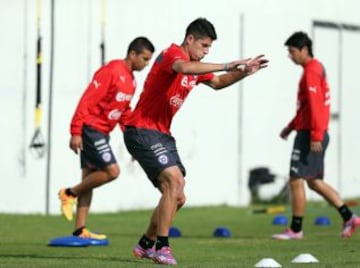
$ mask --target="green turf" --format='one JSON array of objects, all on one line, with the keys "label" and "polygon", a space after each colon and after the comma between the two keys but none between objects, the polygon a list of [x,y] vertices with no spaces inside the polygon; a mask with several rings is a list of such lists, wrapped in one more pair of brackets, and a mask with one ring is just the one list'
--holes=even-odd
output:
[{"label": "green turf", "polygon": [[[304,225],[305,239],[301,241],[275,241],[270,239],[271,234],[281,231],[285,226],[271,225],[274,215],[258,214],[252,214],[250,209],[244,208],[221,207],[185,208],[179,213],[173,225],[178,227],[182,233],[182,237],[171,239],[171,244],[180,267],[204,267],[208,268],[229,267],[252,267],[262,258],[273,258],[285,267],[360,267],[360,230],[350,239],[343,240],[339,236],[341,221],[336,211],[323,203],[314,203],[308,209]],[[51,247],[47,246],[48,241],[52,238],[71,234],[72,223],[67,222],[59,216],[22,215],[8,215],[0,214],[0,267],[60,267],[64,268],[77,267],[159,267],[148,260],[135,260],[132,255],[132,248],[142,233],[147,223],[151,211],[132,211],[113,214],[92,214],[89,219],[88,225],[94,230],[106,233],[110,240],[110,245],[103,247],[69,248]],[[321,262],[317,264],[294,264],[290,261],[301,253],[310,253]],[[220,239],[211,236],[216,226],[225,226],[231,230],[232,237]],[[328,216],[331,220],[331,226],[317,226],[312,223],[317,216]],[[289,217],[291,211],[287,210],[284,214]],[[355,206],[354,211],[359,214],[359,209]]]}]

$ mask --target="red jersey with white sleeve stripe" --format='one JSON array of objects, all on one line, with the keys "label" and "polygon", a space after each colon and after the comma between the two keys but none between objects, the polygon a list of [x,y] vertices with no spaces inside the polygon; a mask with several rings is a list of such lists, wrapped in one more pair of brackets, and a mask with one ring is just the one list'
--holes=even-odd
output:
[{"label": "red jersey with white sleeve stripe", "polygon": [[162,51],[155,61],[148,75],[144,84],[144,88],[141,94],[138,102],[126,125],[133,126],[137,128],[142,128],[154,130],[170,135],[170,128],[173,117],[180,108],[188,95],[195,85],[201,82],[210,80],[214,77],[213,73],[197,75],[177,73],[172,68],[173,63],[178,60],[190,61],[188,57],[179,46],[172,43],[170,47]]},{"label": "red jersey with white sleeve stripe", "polygon": [[297,111],[293,120],[289,123],[288,127],[297,130],[310,130],[311,138],[312,141],[322,141],[324,131],[328,130],[330,109],[330,92],[324,67],[317,59],[311,59],[304,67],[303,74],[299,83],[299,87],[297,97]]},{"label": "red jersey with white sleeve stripe", "polygon": [[131,112],[130,103],[136,88],[136,81],[132,72],[126,65],[124,60],[113,60],[101,68],[95,73],[91,82],[83,94],[79,102],[72,119],[70,129],[71,135],[82,135],[82,126],[86,125],[99,131],[107,135],[113,130],[116,124],[119,124],[122,130],[126,120]]}]

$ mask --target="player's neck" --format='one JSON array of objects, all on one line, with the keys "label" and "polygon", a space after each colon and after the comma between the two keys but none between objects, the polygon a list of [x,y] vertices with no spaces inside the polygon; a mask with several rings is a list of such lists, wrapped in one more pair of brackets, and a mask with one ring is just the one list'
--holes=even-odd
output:
[{"label": "player's neck", "polygon": [[132,64],[131,60],[127,58],[126,58],[124,59],[123,60],[123,61],[128,70],[131,72],[133,71]]},{"label": "player's neck", "polygon": [[305,57],[302,64],[300,65],[305,66],[312,60],[313,60],[313,57],[309,56]]},{"label": "player's neck", "polygon": [[190,55],[188,47],[184,41],[180,46],[180,47],[183,52],[187,57],[189,59],[190,59]]}]

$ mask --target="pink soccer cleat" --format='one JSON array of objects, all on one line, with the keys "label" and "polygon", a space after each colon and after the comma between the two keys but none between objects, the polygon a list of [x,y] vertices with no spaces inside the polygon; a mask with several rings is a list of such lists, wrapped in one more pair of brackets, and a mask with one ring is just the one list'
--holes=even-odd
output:
[{"label": "pink soccer cleat", "polygon": [[354,215],[346,222],[344,222],[343,227],[343,231],[342,229],[341,236],[344,238],[350,238],[355,231],[356,229],[360,224],[360,217]]},{"label": "pink soccer cleat", "polygon": [[163,247],[159,250],[155,251],[153,258],[151,259],[155,260],[153,261],[159,264],[170,265],[177,265],[176,259],[173,256],[172,251],[170,247]]},{"label": "pink soccer cleat", "polygon": [[135,257],[140,259],[145,258],[152,259],[154,255],[155,251],[153,248],[150,248],[146,249],[142,248],[138,243],[133,249],[133,253]]},{"label": "pink soccer cleat", "polygon": [[280,240],[298,240],[303,239],[304,236],[303,231],[297,232],[292,231],[290,228],[287,228],[283,233],[278,234],[274,234],[272,237],[273,239]]}]

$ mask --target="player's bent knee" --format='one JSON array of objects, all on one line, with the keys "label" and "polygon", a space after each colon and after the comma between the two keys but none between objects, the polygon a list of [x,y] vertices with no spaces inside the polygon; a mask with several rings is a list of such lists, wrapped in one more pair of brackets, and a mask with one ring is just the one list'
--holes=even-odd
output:
[{"label": "player's bent knee", "polygon": [[313,179],[315,180],[308,180],[307,183],[308,187],[312,190],[314,191],[318,191],[319,189],[319,180]]},{"label": "player's bent knee", "polygon": [[185,195],[181,195],[183,196],[178,199],[177,209],[179,209],[185,204],[186,200],[186,199]]},{"label": "player's bent knee", "polygon": [[107,180],[108,182],[116,179],[120,174],[120,170],[119,166],[115,164],[116,165],[110,165],[106,170],[106,171],[108,175],[108,180]]}]

